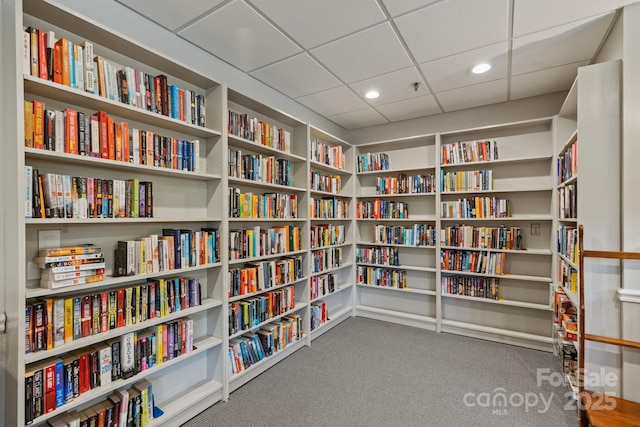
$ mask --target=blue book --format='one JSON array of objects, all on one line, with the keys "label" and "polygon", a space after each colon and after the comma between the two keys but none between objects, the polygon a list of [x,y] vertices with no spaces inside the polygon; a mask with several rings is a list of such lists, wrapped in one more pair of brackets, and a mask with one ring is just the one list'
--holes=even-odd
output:
[{"label": "blue book", "polygon": [[64,363],[62,360],[57,360],[55,367],[55,373],[56,395],[56,408],[61,407],[65,402],[65,386]]},{"label": "blue book", "polygon": [[171,115],[170,115],[172,118],[179,119],[180,115],[179,91],[179,89],[177,85],[170,85],[171,95]]},{"label": "blue book", "polygon": [[73,44],[71,41],[68,41],[69,61],[69,69],[70,87],[75,88],[76,88],[75,76],[76,72],[75,68],[75,60]]}]

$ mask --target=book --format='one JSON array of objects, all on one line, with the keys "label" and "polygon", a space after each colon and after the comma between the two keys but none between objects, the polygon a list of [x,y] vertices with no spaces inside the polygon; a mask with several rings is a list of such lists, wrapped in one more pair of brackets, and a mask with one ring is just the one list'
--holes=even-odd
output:
[{"label": "book", "polygon": [[68,255],[93,254],[102,253],[102,248],[98,246],[91,244],[86,244],[82,245],[68,247],[64,247],[44,249],[40,249],[38,253],[39,258],[40,257],[65,256]]}]

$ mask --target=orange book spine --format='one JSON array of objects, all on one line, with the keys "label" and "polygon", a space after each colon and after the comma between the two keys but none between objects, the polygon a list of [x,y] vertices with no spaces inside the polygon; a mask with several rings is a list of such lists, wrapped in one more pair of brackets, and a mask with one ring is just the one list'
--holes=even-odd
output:
[{"label": "orange book spine", "polygon": [[74,154],[78,154],[78,134],[77,115],[77,111],[70,109],[66,109],[64,112],[64,122],[65,126],[64,133],[64,149],[65,153]]},{"label": "orange book spine", "polygon": [[122,149],[123,153],[122,157],[122,161],[129,163],[131,161],[130,156],[130,150],[129,131],[128,122],[121,122],[122,134]]},{"label": "orange book spine", "polygon": [[108,124],[107,115],[105,111],[100,111],[96,113],[98,117],[99,129],[99,134],[100,156],[102,158],[109,158],[108,143],[108,132],[107,128]]},{"label": "orange book spine", "polygon": [[119,161],[123,161],[123,153],[122,130],[122,123],[114,123],[115,146],[115,160]]},{"label": "orange book spine", "polygon": [[40,29],[37,30],[38,44],[38,65],[39,77],[43,79],[48,79],[47,53],[47,33]]},{"label": "orange book spine", "polygon": [[44,149],[44,113],[45,107],[44,102],[38,100],[34,100],[33,103],[34,125],[33,147],[39,149]]},{"label": "orange book spine", "polygon": [[61,68],[60,66],[61,74],[60,83],[66,86],[70,86],[70,72],[68,39],[62,38],[55,43],[54,47],[58,45],[60,52]]},{"label": "orange book spine", "polygon": [[107,158],[113,160],[115,159],[115,140],[114,123],[114,119],[111,117],[107,117],[107,140],[108,154]]}]

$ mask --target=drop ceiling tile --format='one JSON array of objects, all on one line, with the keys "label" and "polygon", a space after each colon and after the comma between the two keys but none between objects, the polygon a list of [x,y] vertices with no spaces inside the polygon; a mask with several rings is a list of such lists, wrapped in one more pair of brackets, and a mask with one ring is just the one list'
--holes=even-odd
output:
[{"label": "drop ceiling tile", "polygon": [[[384,104],[429,94],[429,90],[424,83],[419,73],[415,67],[410,67],[404,69],[385,74],[368,79],[353,83],[349,85],[356,93],[363,97],[365,93],[371,90],[377,90],[381,95],[375,99],[364,99],[370,105],[377,105]],[[413,82],[419,82],[418,91],[414,90]]]},{"label": "drop ceiling tile", "polygon": [[551,93],[569,89],[576,77],[578,67],[588,65],[590,61],[583,61],[575,63],[515,76],[511,78],[511,85],[510,100],[518,99]]},{"label": "drop ceiling tile", "polygon": [[[422,64],[420,66],[428,82],[434,92],[438,92],[494,80],[502,79],[507,77],[507,53],[508,47],[507,42],[501,42],[496,44],[455,55],[442,59]],[[473,74],[470,69],[475,65],[480,63],[488,63],[493,67],[489,71],[483,74]]]},{"label": "drop ceiling tile", "polygon": [[254,77],[290,97],[295,98],[337,87],[343,84],[307,54],[303,53],[249,73]]},{"label": "drop ceiling tile", "polygon": [[437,114],[442,112],[432,95],[425,95],[387,104],[377,106],[376,109],[388,119],[392,122]]},{"label": "drop ceiling tile", "polygon": [[367,107],[366,103],[345,86],[340,87],[298,98],[295,99],[300,103],[317,112],[325,117],[363,109]]},{"label": "drop ceiling tile", "polygon": [[308,49],[339,38],[385,20],[384,14],[375,1],[367,0],[281,0],[277,1],[269,0],[251,0],[252,3],[281,28],[303,46]]},{"label": "drop ceiling tile", "polygon": [[183,3],[172,0],[116,0],[119,2],[151,20],[173,31],[178,28],[209,10],[224,2],[224,0],[190,0],[189,7],[185,7]]},{"label": "drop ceiling tile", "polygon": [[411,61],[389,23],[384,23],[330,43],[310,51],[322,64],[332,71],[346,84],[410,66]]},{"label": "drop ceiling tile", "polygon": [[564,0],[560,1],[554,0],[514,0],[513,36],[517,37],[582,19],[594,16],[614,10],[625,5],[637,2],[637,0]]},{"label": "drop ceiling tile", "polygon": [[609,13],[595,18],[591,18],[514,39],[512,46],[512,75],[516,75],[545,69],[592,58],[603,39],[615,14]]},{"label": "drop ceiling tile", "polygon": [[388,123],[388,121],[376,111],[372,108],[368,108],[364,109],[327,117],[339,125],[347,129],[352,129]]},{"label": "drop ceiling tile", "polygon": [[448,0],[424,8],[395,19],[398,29],[418,63],[423,63],[492,44],[506,40],[508,36],[508,9],[509,0]]},{"label": "drop ceiling tile", "polygon": [[499,80],[437,93],[436,97],[446,112],[454,111],[469,108],[503,102],[507,100],[507,79]]},{"label": "drop ceiling tile", "polygon": [[383,0],[384,5],[391,16],[394,17],[408,12],[433,3],[440,0]]},{"label": "drop ceiling tile", "polygon": [[180,31],[179,35],[225,61],[246,72],[285,58],[302,50],[260,15],[242,1],[233,1]]}]

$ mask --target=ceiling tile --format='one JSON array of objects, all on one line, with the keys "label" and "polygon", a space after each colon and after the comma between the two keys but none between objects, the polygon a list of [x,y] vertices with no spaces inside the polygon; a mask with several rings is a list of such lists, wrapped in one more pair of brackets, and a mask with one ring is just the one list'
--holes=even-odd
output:
[{"label": "ceiling tile", "polygon": [[[506,41],[493,45],[477,49],[420,65],[421,68],[429,84],[434,92],[438,92],[494,80],[502,79],[507,77],[507,54],[508,46]],[[492,66],[491,70],[483,74],[473,74],[470,70],[474,65],[487,62]]]},{"label": "ceiling tile", "polygon": [[444,57],[496,43],[508,39],[508,9],[509,0],[448,0],[427,7],[395,19],[398,29],[418,63],[423,63]]},{"label": "ceiling tile", "polygon": [[[365,101],[371,105],[377,105],[384,104],[401,100],[425,95],[430,93],[427,87],[423,83],[421,76],[414,66],[385,74],[368,79],[353,83],[349,85],[354,91],[362,96],[367,92],[374,89],[380,93],[379,97],[375,99],[365,99]],[[413,86],[414,81],[419,83],[417,92]]]},{"label": "ceiling tile", "polygon": [[594,18],[591,18],[514,39],[512,47],[512,75],[516,75],[576,62],[592,58],[604,37],[614,16],[614,12]]},{"label": "ceiling tile", "polygon": [[200,47],[246,72],[287,57],[302,50],[292,42],[283,34],[251,8],[241,1],[234,1],[182,30],[178,34]]},{"label": "ceiling tile", "polygon": [[172,0],[116,0],[119,2],[142,15],[172,31],[201,15],[207,11],[212,9],[226,0],[189,0],[189,7],[185,7],[183,3]]},{"label": "ceiling tile", "polygon": [[389,122],[376,111],[372,108],[367,108],[365,109],[327,117],[329,119],[347,129],[353,129],[387,123]]},{"label": "ceiling tile", "polygon": [[637,2],[637,0],[564,0],[560,1],[554,0],[514,0],[513,36],[517,37],[534,32],[590,17],[614,10],[625,5]]},{"label": "ceiling tile", "polygon": [[575,63],[516,76],[511,78],[511,85],[510,100],[518,99],[551,93],[569,89],[576,77],[578,67],[588,65],[590,60]]},{"label": "ceiling tile", "polygon": [[384,5],[391,16],[394,17],[433,3],[440,0],[383,0]]},{"label": "ceiling tile", "polygon": [[375,1],[367,0],[281,0],[277,1],[269,0],[249,0],[282,29],[307,49],[339,38],[385,20],[384,14]]},{"label": "ceiling tile", "polygon": [[295,98],[337,87],[343,84],[315,61],[315,60],[305,53],[303,53],[249,73],[254,77],[262,81],[268,85],[290,97]]},{"label": "ceiling tile", "polygon": [[438,114],[442,112],[432,95],[428,95],[424,96],[416,97],[400,101],[377,106],[376,109],[388,119],[391,121],[397,121]]},{"label": "ceiling tile", "polygon": [[331,70],[346,83],[350,83],[410,66],[411,61],[389,23],[384,23],[311,50],[311,53],[324,65]]},{"label": "ceiling tile", "polygon": [[324,116],[330,116],[366,108],[367,104],[350,90],[345,86],[336,88],[295,99],[300,103]]},{"label": "ceiling tile", "polygon": [[435,94],[443,108],[446,112],[503,102],[507,100],[507,79],[499,80],[442,92]]}]

